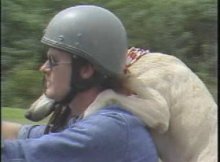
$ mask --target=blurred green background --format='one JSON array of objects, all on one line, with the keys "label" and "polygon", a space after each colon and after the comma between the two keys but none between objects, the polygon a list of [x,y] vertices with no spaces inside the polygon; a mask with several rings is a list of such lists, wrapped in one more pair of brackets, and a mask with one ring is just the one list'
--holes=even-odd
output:
[{"label": "blurred green background", "polygon": [[42,61],[42,55],[46,53],[45,47],[40,42],[44,29],[51,18],[59,11],[67,7],[82,4],[95,4],[107,8],[116,14],[122,21],[127,29],[129,42],[129,47],[133,46],[148,49],[152,52],[160,52],[175,55],[183,61],[204,81],[216,100],[217,100],[217,0],[144,0],[137,1],[131,0],[36,0],[32,1],[28,0],[2,0],[1,11],[1,36],[2,48],[1,63],[2,67],[1,84],[2,91],[1,100],[2,107],[9,107],[28,108],[31,103],[42,94],[42,74],[37,70]]},{"label": "blurred green background", "polygon": [[2,114],[2,119],[3,121],[7,121],[14,122],[22,124],[34,124],[32,125],[39,124],[47,124],[50,116],[49,116],[46,118],[38,122],[33,122],[25,118],[24,119],[24,115],[26,111],[25,109],[17,108],[3,107],[2,110],[1,109],[3,116]]}]

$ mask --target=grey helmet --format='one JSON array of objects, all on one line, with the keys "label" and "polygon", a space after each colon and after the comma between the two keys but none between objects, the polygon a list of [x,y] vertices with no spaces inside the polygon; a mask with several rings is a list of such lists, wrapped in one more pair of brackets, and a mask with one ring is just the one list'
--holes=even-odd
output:
[{"label": "grey helmet", "polygon": [[125,68],[127,49],[127,38],[126,31],[123,25],[119,19],[115,15],[109,11],[103,8],[97,6],[89,5],[80,5],[65,9],[60,12],[52,18],[47,27],[44,35],[41,41],[45,44],[68,52],[74,55],[82,57],[86,59],[94,65],[97,69],[106,74],[119,76],[123,74],[124,66]]}]

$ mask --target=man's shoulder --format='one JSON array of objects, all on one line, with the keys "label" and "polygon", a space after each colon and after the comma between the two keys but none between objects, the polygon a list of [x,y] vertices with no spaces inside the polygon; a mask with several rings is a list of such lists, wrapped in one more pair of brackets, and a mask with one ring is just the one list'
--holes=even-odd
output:
[{"label": "man's shoulder", "polygon": [[130,112],[124,109],[119,105],[111,105],[109,106],[103,107],[103,108],[92,114],[81,120],[76,123],[77,126],[83,127],[93,132],[97,135],[97,134],[104,135],[108,134],[112,137],[120,135],[119,134],[125,138],[129,138],[127,136],[132,130],[134,128],[142,129],[146,131],[143,122],[137,117]]},{"label": "man's shoulder", "polygon": [[102,109],[98,110],[94,113],[88,116],[81,120],[81,122],[90,122],[94,123],[98,125],[105,125],[107,126],[114,123],[121,124],[125,124],[126,126],[127,119],[130,116],[134,116],[131,113],[123,109],[121,106],[117,105],[112,105],[104,107]]},{"label": "man's shoulder", "polygon": [[82,119],[81,119],[74,123],[69,126],[72,127],[78,127],[89,130],[89,131],[93,132],[97,135],[98,134],[102,135],[103,134],[109,134],[112,136],[114,136],[115,132],[117,134],[121,134],[122,136],[126,136],[127,133],[129,128],[129,123],[133,123],[135,119],[136,120],[137,120],[135,116],[129,112],[123,109],[121,106],[117,105],[112,105],[104,107],[102,109],[98,110],[92,114]]},{"label": "man's shoulder", "polygon": [[110,122],[115,122],[127,125],[128,124],[131,122],[139,122],[139,124],[142,124],[138,118],[130,112],[124,109],[120,105],[114,104],[116,105],[111,105],[104,107],[96,112],[92,114],[83,120],[94,120],[98,121],[101,120],[103,121],[99,124],[108,124]]}]

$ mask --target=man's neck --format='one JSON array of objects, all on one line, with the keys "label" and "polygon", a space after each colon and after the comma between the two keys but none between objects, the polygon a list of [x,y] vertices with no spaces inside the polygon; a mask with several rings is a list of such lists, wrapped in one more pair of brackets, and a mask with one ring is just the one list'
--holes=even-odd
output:
[{"label": "man's neck", "polygon": [[69,106],[71,110],[71,116],[76,115],[82,115],[84,112],[88,107],[96,98],[101,91],[94,87],[95,88],[91,88],[85,91],[78,93],[70,103]]}]

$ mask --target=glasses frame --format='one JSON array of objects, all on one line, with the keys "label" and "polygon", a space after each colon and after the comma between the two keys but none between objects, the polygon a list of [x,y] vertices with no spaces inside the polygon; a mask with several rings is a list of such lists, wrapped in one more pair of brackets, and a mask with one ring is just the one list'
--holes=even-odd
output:
[{"label": "glasses frame", "polygon": [[46,67],[50,69],[53,69],[53,67],[64,64],[72,64],[72,62],[55,62],[53,58],[54,57],[48,57],[47,61],[45,63]]}]

